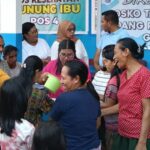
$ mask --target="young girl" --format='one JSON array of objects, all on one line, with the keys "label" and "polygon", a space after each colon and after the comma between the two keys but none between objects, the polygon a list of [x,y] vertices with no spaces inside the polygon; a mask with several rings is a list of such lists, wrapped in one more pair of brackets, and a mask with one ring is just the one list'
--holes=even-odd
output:
[{"label": "young girl", "polygon": [[[114,56],[114,49],[115,45],[107,45],[103,50],[102,57],[103,55],[103,62],[108,72],[110,72],[111,76],[106,87],[105,93],[104,96],[104,101],[101,101],[101,108],[104,109],[112,106],[118,103],[117,98],[117,92],[119,88],[120,82],[119,73],[121,72],[119,68],[117,67],[115,62],[113,58]],[[118,116],[119,115],[116,114],[112,115],[104,116],[106,132],[105,131],[106,145],[106,150],[111,150],[113,138],[113,136],[116,132],[117,134],[118,125],[117,121]]]},{"label": "young girl", "polygon": [[24,87],[23,86],[25,85],[21,85],[19,81],[21,81],[16,77],[15,77],[4,82],[4,83],[1,88],[0,93],[0,149],[3,150],[29,150],[31,149],[32,138],[34,131],[34,126],[26,120],[24,119],[23,118],[27,108],[28,96],[25,91]]}]

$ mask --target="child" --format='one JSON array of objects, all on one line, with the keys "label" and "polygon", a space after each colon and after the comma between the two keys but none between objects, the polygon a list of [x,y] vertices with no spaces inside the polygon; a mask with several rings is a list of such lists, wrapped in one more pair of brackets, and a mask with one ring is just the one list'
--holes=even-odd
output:
[{"label": "child", "polygon": [[6,81],[5,81],[0,90],[0,149],[3,150],[9,149],[10,150],[17,150],[15,149],[24,150],[30,150],[31,148],[32,138],[34,131],[34,126],[27,121],[28,120],[23,119],[25,113],[27,108],[28,97],[24,89],[23,85],[21,85],[17,77],[15,78],[10,79]]},{"label": "child", "polygon": [[[116,63],[113,58],[114,56],[114,49],[115,45],[107,45],[103,50],[102,54],[103,58],[103,62],[108,72],[110,72],[111,76],[106,87],[105,93],[104,96],[104,101],[101,101],[101,108],[104,109],[112,106],[118,103],[117,100],[117,93],[120,83],[119,73],[121,72],[119,68],[116,65]],[[104,116],[106,132],[105,131],[106,145],[106,150],[111,150],[112,143],[113,139],[113,136],[116,132],[117,134],[118,125],[117,121],[118,116],[117,114],[113,114],[115,115]]]},{"label": "child", "polygon": [[11,77],[17,76],[20,72],[21,66],[17,61],[17,48],[11,45],[9,45],[5,47],[3,53],[3,57],[5,59],[0,62],[0,68],[4,71]]},{"label": "child", "polygon": [[60,127],[55,121],[51,120],[48,122],[44,122],[40,123],[38,127],[36,128],[33,139],[32,149],[35,150],[51,150],[49,149],[56,150],[66,150],[65,141],[62,129]]}]

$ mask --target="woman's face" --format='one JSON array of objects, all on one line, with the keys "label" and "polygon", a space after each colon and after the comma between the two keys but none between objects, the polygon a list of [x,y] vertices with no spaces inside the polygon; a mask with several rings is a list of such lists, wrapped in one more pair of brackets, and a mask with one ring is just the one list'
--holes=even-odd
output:
[{"label": "woman's face", "polygon": [[38,40],[38,31],[36,27],[35,26],[31,28],[28,33],[24,35],[29,43],[36,43]]},{"label": "woman's face", "polygon": [[117,64],[118,67],[122,69],[124,69],[126,66],[127,62],[127,58],[128,54],[126,53],[128,53],[125,48],[124,52],[122,49],[121,51],[121,47],[120,49],[121,45],[119,43],[117,44],[116,45],[114,51],[114,59]]},{"label": "woman's face", "polygon": [[66,66],[65,65],[62,69],[61,74],[61,84],[64,91],[69,91],[74,90],[78,81],[78,79],[76,78],[72,78],[69,74],[68,76],[69,68]]},{"label": "woman's face", "polygon": [[115,63],[114,65],[114,61],[108,59],[103,57],[103,63],[109,73],[110,72],[113,70]]},{"label": "woman's face", "polygon": [[59,54],[59,58],[63,66],[67,61],[73,60],[75,56],[74,51],[71,49],[61,49],[61,50]]},{"label": "woman's face", "polygon": [[68,28],[67,27],[66,35],[68,39],[69,37],[69,39],[73,37],[75,32],[75,28],[73,24],[70,24]]}]

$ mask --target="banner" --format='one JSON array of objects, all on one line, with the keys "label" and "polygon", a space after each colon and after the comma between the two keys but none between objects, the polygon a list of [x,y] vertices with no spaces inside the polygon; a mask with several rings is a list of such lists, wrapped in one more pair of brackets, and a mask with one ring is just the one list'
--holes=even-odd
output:
[{"label": "banner", "polygon": [[137,41],[140,43],[142,43],[146,42],[147,44],[147,49],[150,49],[150,1],[148,0],[102,0],[100,6],[101,4],[101,12],[102,12],[113,9],[113,10],[117,11],[118,15],[119,15],[120,27],[121,27],[127,30],[130,35]]},{"label": "banner", "polygon": [[39,29],[40,33],[56,33],[57,31],[58,26],[59,22],[63,21],[64,20],[68,20],[76,24],[76,33],[83,34],[87,33],[88,31],[88,0],[22,0],[22,23],[26,22],[30,22],[35,23],[36,27]]}]

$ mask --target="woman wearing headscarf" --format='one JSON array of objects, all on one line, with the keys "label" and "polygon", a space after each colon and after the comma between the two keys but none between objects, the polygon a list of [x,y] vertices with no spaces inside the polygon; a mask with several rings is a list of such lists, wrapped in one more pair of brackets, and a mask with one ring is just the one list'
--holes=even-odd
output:
[{"label": "woman wearing headscarf", "polygon": [[69,21],[65,21],[67,20],[63,21],[59,24],[59,25],[57,33],[57,37],[56,42],[55,40],[51,47],[51,60],[54,60],[58,58],[58,51],[59,43],[64,40],[67,39],[69,39],[75,42],[76,56],[80,59],[84,61],[88,66],[89,64],[88,56],[86,50],[81,40],[76,37],[75,36],[75,32],[76,28],[75,24]]}]

